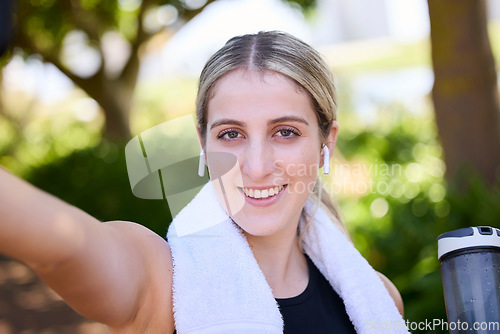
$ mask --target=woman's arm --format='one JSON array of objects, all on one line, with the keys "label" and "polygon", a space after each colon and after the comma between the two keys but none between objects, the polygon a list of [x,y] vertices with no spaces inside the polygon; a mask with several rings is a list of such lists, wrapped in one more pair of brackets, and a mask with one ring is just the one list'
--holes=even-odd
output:
[{"label": "woman's arm", "polygon": [[[171,317],[171,298],[169,287],[171,283],[171,260],[168,246],[165,241],[152,232],[137,224],[121,222],[102,223],[84,212],[32,186],[0,168],[0,252],[23,262],[29,266],[71,306],[84,316],[116,328],[122,328],[136,321],[145,303],[159,296],[152,296],[161,292],[164,307],[170,307],[170,311],[162,321],[173,324]],[[159,271],[163,276],[161,281],[155,276]]]}]

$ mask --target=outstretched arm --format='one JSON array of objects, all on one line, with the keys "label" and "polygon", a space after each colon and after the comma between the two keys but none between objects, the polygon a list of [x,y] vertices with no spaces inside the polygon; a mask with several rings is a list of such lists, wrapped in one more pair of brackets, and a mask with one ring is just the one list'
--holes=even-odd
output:
[{"label": "outstretched arm", "polygon": [[[27,264],[72,307],[86,317],[107,324],[111,327],[120,328],[134,322],[144,302],[149,303],[154,297],[155,286],[163,284],[161,291],[168,291],[171,263],[168,246],[165,241],[152,232],[137,224],[121,222],[102,223],[84,212],[32,186],[0,168],[0,252]],[[168,309],[171,299],[163,295],[163,301]],[[159,272],[165,275],[160,283],[154,275]]]}]

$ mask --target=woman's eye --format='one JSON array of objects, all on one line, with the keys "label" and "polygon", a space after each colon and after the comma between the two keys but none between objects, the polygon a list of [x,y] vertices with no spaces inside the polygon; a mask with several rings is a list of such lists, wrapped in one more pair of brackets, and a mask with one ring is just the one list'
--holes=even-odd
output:
[{"label": "woman's eye", "polygon": [[288,138],[294,137],[296,136],[300,136],[300,135],[297,130],[286,128],[284,129],[279,129],[276,133],[279,137]]},{"label": "woman's eye", "polygon": [[229,140],[238,138],[240,135],[237,131],[231,130],[227,131],[224,131],[218,135],[218,139]]},{"label": "woman's eye", "polygon": [[292,133],[292,131],[287,129],[285,130],[280,130],[279,132],[281,136],[286,137],[290,136]]}]

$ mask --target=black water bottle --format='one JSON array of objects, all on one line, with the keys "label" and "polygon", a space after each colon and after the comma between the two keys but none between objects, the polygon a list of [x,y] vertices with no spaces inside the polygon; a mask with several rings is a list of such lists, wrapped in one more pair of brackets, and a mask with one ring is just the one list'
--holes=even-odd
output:
[{"label": "black water bottle", "polygon": [[467,334],[471,333],[500,334],[500,230],[490,227],[480,226],[460,229],[442,234],[438,238],[438,257],[440,262],[448,324],[448,328],[451,334]]}]

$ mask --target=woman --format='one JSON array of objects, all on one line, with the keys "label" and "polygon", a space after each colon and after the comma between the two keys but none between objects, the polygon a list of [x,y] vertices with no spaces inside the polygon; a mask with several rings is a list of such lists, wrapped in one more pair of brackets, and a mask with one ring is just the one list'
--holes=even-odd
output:
[{"label": "woman", "polygon": [[[372,275],[373,269],[363,262],[346,237],[340,231],[346,233],[337,213],[318,183],[317,174],[320,167],[326,168],[337,137],[336,106],[332,77],[326,65],[310,46],[285,33],[266,32],[233,38],[209,60],[201,75],[197,103],[198,132],[202,148],[201,163],[207,162],[211,178],[225,181],[209,183],[175,219],[169,230],[168,243],[140,225],[127,222],[104,223],[0,170],[0,215],[1,219],[0,252],[26,263],[72,307],[86,317],[106,324],[112,333],[172,333],[176,329],[181,333],[280,333],[284,324],[285,333],[348,333],[381,330],[384,322],[399,321],[396,308],[402,313],[401,297],[393,285],[382,275]],[[179,227],[201,220],[214,221],[210,228],[182,235]],[[236,157],[237,162],[232,174],[217,173],[228,169],[220,154]],[[376,308],[385,309],[378,318]],[[310,305],[300,300],[317,300]],[[350,262],[356,263],[359,268],[350,268]],[[366,305],[370,300],[381,305]],[[334,247],[329,240],[339,240]]]}]

